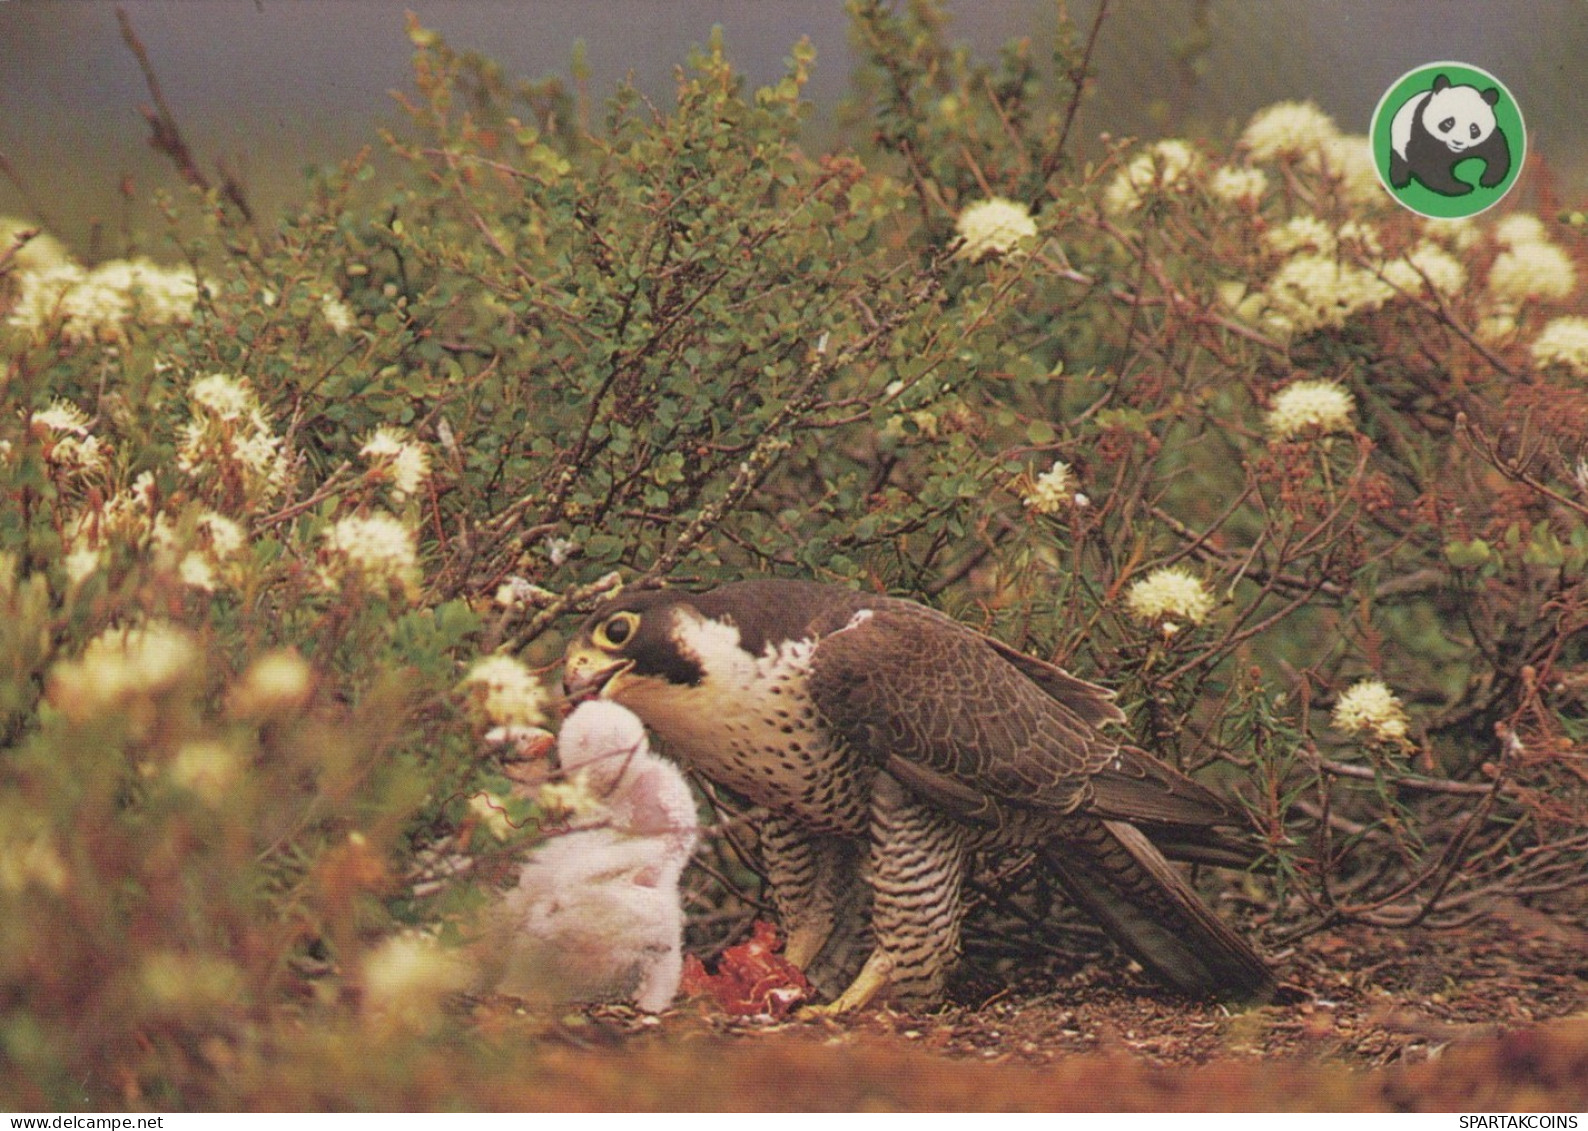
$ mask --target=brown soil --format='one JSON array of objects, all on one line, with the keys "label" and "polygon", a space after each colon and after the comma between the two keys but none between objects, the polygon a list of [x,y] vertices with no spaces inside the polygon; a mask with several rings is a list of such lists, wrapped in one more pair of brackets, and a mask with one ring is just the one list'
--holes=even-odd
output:
[{"label": "brown soil", "polygon": [[955,1003],[935,1012],[867,1011],[851,1018],[772,1021],[726,1017],[706,1000],[686,1001],[659,1019],[608,1005],[554,1019],[532,1017],[503,999],[479,1003],[477,1016],[487,1030],[531,1033],[547,1054],[541,1096],[588,1108],[789,1109],[1351,1110],[1580,1111],[1588,1106],[1588,931],[1535,912],[1516,907],[1459,931],[1341,929],[1312,936],[1277,958],[1284,986],[1276,1003],[1244,1010],[1176,999],[1111,952],[1079,964],[1058,959],[1016,973],[974,964],[955,990]]}]

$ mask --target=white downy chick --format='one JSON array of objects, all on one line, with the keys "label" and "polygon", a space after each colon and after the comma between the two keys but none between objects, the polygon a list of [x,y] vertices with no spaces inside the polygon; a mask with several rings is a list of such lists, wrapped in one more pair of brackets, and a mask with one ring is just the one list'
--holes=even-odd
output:
[{"label": "white downy chick", "polygon": [[517,886],[506,897],[499,922],[497,965],[501,972],[498,990],[540,1001],[629,1000],[646,1012],[660,1012],[672,1002],[681,978],[683,922],[678,883],[698,835],[697,817],[688,785],[675,767],[651,753],[642,724],[632,713],[615,704],[597,701],[582,704],[564,722],[559,739],[559,757],[565,771],[582,777],[586,792],[600,801],[602,809],[574,829],[550,836],[523,864]]},{"label": "white downy chick", "polygon": [[597,700],[581,704],[567,719],[558,738],[558,759],[564,773],[582,775],[587,791],[601,801],[610,815],[608,825],[640,837],[653,838],[658,886],[675,886],[690,857],[698,837],[698,822],[693,795],[677,766],[651,753],[642,723],[632,712],[614,703]]}]

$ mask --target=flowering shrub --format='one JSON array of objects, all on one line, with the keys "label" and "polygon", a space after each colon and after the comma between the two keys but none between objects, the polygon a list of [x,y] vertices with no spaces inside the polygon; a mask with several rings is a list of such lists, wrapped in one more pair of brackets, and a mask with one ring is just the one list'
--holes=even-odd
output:
[{"label": "flowering shrub", "polygon": [[[23,1107],[66,1102],[82,1088],[121,1106],[247,1103],[269,1057],[363,1081],[380,1103],[440,1101],[405,1035],[445,1026],[478,908],[574,794],[528,787],[502,752],[530,750],[555,711],[548,675],[578,614],[619,584],[708,584],[757,573],[809,577],[913,596],[1119,691],[1134,740],[1245,801],[1268,848],[1270,870],[1244,888],[1254,921],[1280,938],[1340,923],[1455,923],[1489,898],[1580,899],[1587,792],[1580,772],[1588,543],[1588,332],[1582,323],[1582,228],[1521,213],[1460,224],[1419,222],[1378,191],[1364,147],[1310,104],[1273,106],[1223,142],[1124,142],[1089,166],[1074,159],[1079,85],[1050,87],[1021,44],[988,65],[945,43],[933,6],[854,2],[867,137],[861,153],[814,157],[799,145],[809,50],[797,45],[782,81],[748,93],[715,40],[690,61],[666,110],[621,90],[598,128],[558,85],[519,86],[418,26],[408,128],[387,137],[401,170],[370,205],[363,158],[315,182],[303,207],[272,231],[252,229],[219,194],[198,198],[214,233],[157,266],[138,255],[88,270],[18,223],[0,224],[0,458],[7,500],[0,512],[0,981],[0,1086]],[[318,1067],[314,1043],[270,1026],[288,1006],[385,1052]],[[1058,75],[1081,75],[1082,45],[1067,43]],[[703,881],[695,897],[740,907]]]}]

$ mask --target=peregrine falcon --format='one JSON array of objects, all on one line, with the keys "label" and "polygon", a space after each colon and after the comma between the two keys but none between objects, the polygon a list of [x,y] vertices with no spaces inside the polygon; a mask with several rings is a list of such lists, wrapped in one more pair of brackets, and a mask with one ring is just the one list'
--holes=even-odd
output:
[{"label": "peregrine falcon", "polygon": [[966,864],[973,853],[1023,848],[1036,851],[1067,894],[1149,971],[1189,995],[1262,999],[1274,991],[1272,974],[1256,953],[1203,903],[1164,855],[1228,864],[1245,862],[1251,851],[1219,830],[1243,825],[1235,810],[1209,790],[1105,730],[1125,720],[1111,693],[911,601],[807,582],[764,580],[730,584],[699,594],[662,590],[619,594],[596,609],[567,650],[564,683],[569,699],[607,698],[637,713],[672,756],[764,810],[758,831],[771,898],[787,933],[786,956],[802,968],[833,948],[852,948],[855,891],[869,893],[869,958],[826,1011],[846,1012],[883,998],[904,1004],[934,1004],[958,955]]}]

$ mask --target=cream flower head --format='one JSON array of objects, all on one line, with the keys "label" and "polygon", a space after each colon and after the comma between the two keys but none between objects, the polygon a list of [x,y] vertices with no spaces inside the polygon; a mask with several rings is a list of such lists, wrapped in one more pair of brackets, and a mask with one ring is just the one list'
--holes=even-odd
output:
[{"label": "cream flower head", "polygon": [[1119,215],[1133,211],[1142,205],[1144,193],[1156,186],[1163,189],[1182,188],[1190,176],[1200,169],[1203,158],[1186,142],[1179,139],[1167,139],[1153,144],[1137,155],[1117,174],[1104,194],[1104,207],[1110,214]]},{"label": "cream flower head", "polygon": [[356,319],[350,307],[336,294],[326,294],[321,297],[320,304],[322,315],[328,327],[337,335],[345,335],[356,326]]},{"label": "cream flower head", "polygon": [[47,409],[31,414],[30,424],[45,429],[49,434],[49,442],[46,448],[46,460],[57,471],[69,476],[86,476],[105,470],[108,454],[98,437],[91,435],[88,417],[71,402],[56,399]]},{"label": "cream flower head", "polygon": [[1330,255],[1302,252],[1291,257],[1273,276],[1266,289],[1267,306],[1274,330],[1303,334],[1318,329],[1343,326],[1353,314],[1376,309],[1395,294],[1392,288],[1368,271],[1340,261]]},{"label": "cream flower head", "polygon": [[307,702],[313,691],[313,670],[295,649],[284,648],[267,651],[255,659],[238,682],[234,683],[228,692],[227,706],[230,713],[240,718],[266,718],[275,713],[296,710]]},{"label": "cream flower head", "polygon": [[1451,296],[1461,292],[1467,285],[1467,272],[1460,262],[1437,244],[1424,240],[1403,256],[1384,265],[1382,275],[1385,280],[1402,291],[1416,295],[1431,287],[1436,294]]},{"label": "cream flower head", "polygon": [[1183,567],[1165,567],[1155,571],[1133,585],[1126,595],[1126,607],[1130,614],[1142,623],[1159,625],[1167,636],[1178,631],[1182,622],[1193,625],[1201,624],[1211,615],[1215,606],[1214,598],[1200,579]]},{"label": "cream flower head", "polygon": [[1505,216],[1494,225],[1493,234],[1495,241],[1507,247],[1529,244],[1549,243],[1548,232],[1542,221],[1536,216],[1529,213],[1518,212]]},{"label": "cream flower head", "polygon": [[1326,222],[1311,214],[1303,214],[1292,217],[1282,224],[1267,230],[1263,236],[1263,242],[1271,250],[1287,254],[1306,248],[1331,256],[1336,249],[1338,237],[1336,233]]},{"label": "cream flower head", "polygon": [[1321,435],[1351,431],[1355,405],[1352,393],[1337,382],[1325,380],[1304,380],[1293,383],[1277,393],[1266,419],[1267,429],[1275,439],[1288,440],[1307,435]]},{"label": "cream flower head", "polygon": [[60,241],[42,230],[39,225],[9,216],[0,216],[0,258],[14,247],[18,233],[30,230],[38,232],[29,241],[16,250],[10,261],[11,267],[19,273],[43,271],[73,263],[71,255]]},{"label": "cream flower head", "polygon": [[22,291],[9,322],[36,333],[59,320],[63,337],[70,342],[125,339],[125,324],[134,320],[142,324],[190,322],[199,287],[190,268],[165,268],[143,259],[110,261],[89,271],[68,260],[19,273]]},{"label": "cream flower head", "polygon": [[1024,496],[1024,505],[1038,515],[1053,515],[1062,511],[1074,502],[1077,483],[1070,466],[1062,461],[1055,461],[1049,469],[1035,480],[1032,489]]},{"label": "cream flower head", "polygon": [[1337,184],[1341,196],[1347,201],[1358,204],[1374,204],[1383,200],[1383,190],[1376,171],[1369,138],[1359,135],[1341,135],[1321,139],[1313,152],[1308,156],[1306,164]]},{"label": "cream flower head", "polygon": [[1275,104],[1257,112],[1250,121],[1239,141],[1255,160],[1264,161],[1282,157],[1294,157],[1317,153],[1326,142],[1339,137],[1339,132],[1333,120],[1313,103],[1289,101]]},{"label": "cream flower head", "polygon": [[1564,299],[1572,294],[1577,284],[1575,268],[1570,258],[1561,248],[1549,243],[1519,243],[1497,255],[1491,267],[1488,280],[1489,290],[1497,299],[1519,302],[1530,299]]},{"label": "cream flower head", "polygon": [[367,515],[353,515],[341,519],[325,532],[325,558],[321,570],[321,581],[328,589],[336,589],[343,578],[351,576],[378,588],[397,586],[411,599],[418,594],[420,573],[415,532],[394,516],[378,512]]},{"label": "cream flower head", "polygon": [[1558,364],[1580,378],[1588,378],[1588,318],[1580,316],[1564,316],[1553,320],[1547,324],[1531,346],[1531,353],[1535,363],[1542,365]]},{"label": "cream flower head", "polygon": [[191,476],[199,487],[237,485],[248,503],[259,504],[279,494],[289,478],[290,462],[280,437],[275,435],[253,390],[246,380],[218,373],[194,380],[187,393],[192,412],[189,421],[182,426],[176,465]]},{"label": "cream flower head", "polygon": [[360,450],[360,454],[391,481],[394,498],[400,502],[419,493],[428,477],[430,469],[428,454],[423,445],[410,439],[397,428],[383,426],[374,433]]},{"label": "cream flower head", "polygon": [[1228,203],[1255,206],[1260,203],[1268,188],[1268,176],[1260,169],[1238,166],[1226,166],[1216,170],[1209,180],[1209,192],[1216,198]]},{"label": "cream flower head", "polygon": [[1005,255],[1021,250],[1023,243],[1036,237],[1037,227],[1027,206],[1000,197],[995,197],[966,207],[956,220],[956,228],[963,243],[956,255],[975,260],[991,255]]},{"label": "cream flower head", "polygon": [[246,417],[249,423],[263,424],[259,403],[248,382],[219,372],[195,380],[189,388],[188,396],[192,405],[206,410],[221,421],[236,421]]},{"label": "cream flower head", "polygon": [[89,642],[79,659],[57,663],[51,671],[50,702],[69,718],[80,720],[140,698],[155,695],[174,687],[194,671],[200,658],[200,651],[189,633],[166,622],[152,621],[138,627],[108,629]]},{"label": "cream flower head", "polygon": [[543,726],[547,721],[548,696],[544,683],[522,663],[513,657],[498,654],[481,659],[472,666],[462,681],[464,685],[475,689],[481,706],[488,719],[497,726]]},{"label": "cream flower head", "polygon": [[1377,680],[1361,680],[1341,694],[1332,713],[1331,720],[1335,728],[1350,734],[1364,736],[1380,742],[1403,743],[1408,738],[1409,722],[1404,706],[1384,682]]}]

